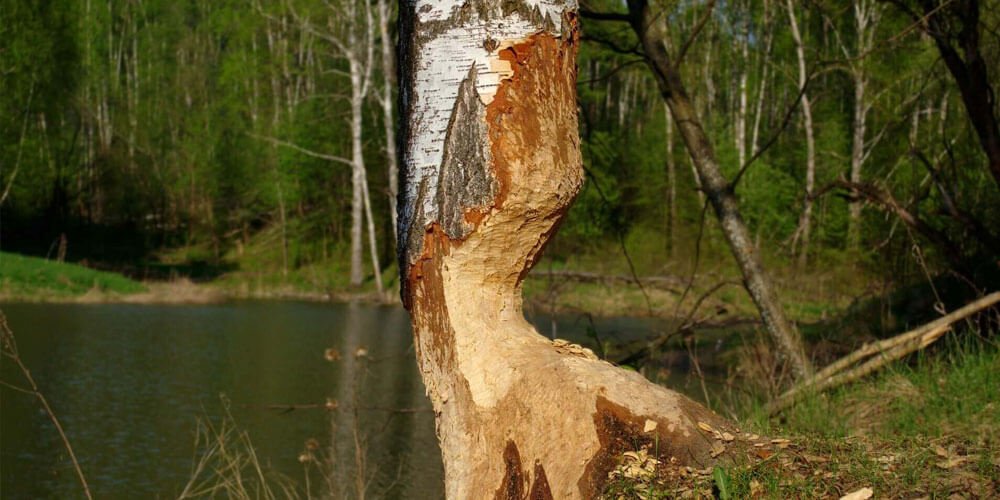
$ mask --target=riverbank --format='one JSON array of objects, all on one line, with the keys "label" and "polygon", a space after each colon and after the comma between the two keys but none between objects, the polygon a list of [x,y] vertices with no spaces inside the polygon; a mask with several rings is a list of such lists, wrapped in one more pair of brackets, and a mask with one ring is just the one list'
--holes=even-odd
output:
[{"label": "riverbank", "polygon": [[[162,256],[162,262],[142,267],[121,268],[122,273],[91,269],[82,265],[0,252],[0,302],[64,303],[208,304],[234,300],[285,300],[319,302],[358,302],[385,304],[400,304],[395,266],[383,270],[383,293],[377,292],[374,280],[370,278],[360,287],[352,287],[346,281],[347,272],[336,261],[299,267],[286,272],[246,258],[228,267],[191,264],[190,256],[179,252]],[[692,325],[715,326],[755,321],[758,313],[730,269],[715,267],[693,277],[675,270],[661,270],[655,275],[634,276],[595,261],[582,259],[578,262],[557,265],[545,260],[531,272],[524,284],[525,309],[530,314],[583,314],[595,317],[623,317],[684,318]],[[800,323],[816,323],[837,316],[851,305],[853,296],[839,291],[850,288],[836,282],[840,277],[832,273],[802,281],[794,274],[780,275],[776,276],[789,317]],[[125,276],[156,276],[160,279],[131,279]]]}]

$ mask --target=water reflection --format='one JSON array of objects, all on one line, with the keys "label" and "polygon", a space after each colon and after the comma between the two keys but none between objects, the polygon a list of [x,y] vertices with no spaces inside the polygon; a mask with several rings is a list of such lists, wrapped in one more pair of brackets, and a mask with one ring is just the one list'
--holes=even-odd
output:
[{"label": "water reflection", "polygon": [[[369,497],[404,498],[442,498],[442,471],[433,418],[416,365],[407,314],[401,308],[354,304],[243,302],[204,306],[76,305],[2,304],[18,340],[21,354],[64,425],[97,498],[175,498],[190,478],[197,417],[221,418],[220,393],[229,398],[236,423],[248,432],[263,466],[288,476],[305,496],[304,469],[298,457],[311,438],[334,465],[325,469],[331,481],[320,480],[320,469],[312,468],[310,485],[313,496],[354,497],[362,487]],[[56,433],[31,397],[0,386],[0,495],[4,498],[75,498],[80,489]],[[662,320],[625,318],[590,321],[586,316],[549,317],[535,314],[528,318],[547,336],[555,324],[558,336],[594,347],[594,340],[631,341],[668,327]],[[9,362],[0,368],[3,381],[19,380]],[[329,397],[339,405],[334,413],[321,408]],[[331,348],[340,358],[330,362],[323,354]],[[355,430],[364,453],[357,454]],[[362,347],[367,355],[355,356]]]},{"label": "water reflection", "polygon": [[[170,498],[178,494],[190,475],[196,417],[221,417],[220,393],[230,398],[236,422],[247,430],[264,465],[303,483],[303,469],[297,458],[307,438],[336,443],[336,477],[347,495],[353,496],[354,458],[350,405],[356,391],[360,402],[359,430],[369,441],[366,451],[368,492],[380,497],[433,498],[442,496],[441,466],[430,413],[412,354],[407,315],[397,308],[367,306],[250,302],[196,307],[113,305],[3,305],[18,339],[22,356],[65,426],[97,498]],[[3,498],[74,498],[79,488],[53,429],[32,398],[5,388],[0,390],[0,486]],[[270,406],[322,403],[329,397],[342,402],[342,409],[332,415],[321,409],[276,410]],[[355,376],[362,365],[352,354],[362,345],[369,351],[363,378]],[[6,381],[18,379],[10,363],[0,367],[0,377]],[[329,346],[342,352],[340,361],[330,363],[322,355]],[[418,411],[399,414],[384,409],[410,408]]]}]

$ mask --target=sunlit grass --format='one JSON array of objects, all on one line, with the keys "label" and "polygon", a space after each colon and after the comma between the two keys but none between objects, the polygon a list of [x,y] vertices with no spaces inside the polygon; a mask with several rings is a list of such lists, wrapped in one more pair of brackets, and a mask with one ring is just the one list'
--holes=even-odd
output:
[{"label": "sunlit grass", "polygon": [[115,273],[98,271],[74,264],[53,261],[11,253],[1,252],[0,257],[0,295],[15,299],[29,299],[47,297],[70,297],[82,295],[92,290],[104,293],[129,294],[145,291],[145,287],[140,283]]},{"label": "sunlit grass", "polygon": [[[734,404],[746,429],[764,435],[790,438],[792,447],[756,464],[723,468],[731,498],[835,498],[864,487],[872,488],[876,498],[972,496],[986,498],[1000,494],[1000,349],[993,340],[972,337],[969,332],[963,341],[950,338],[934,351],[892,365],[876,376],[826,394],[810,396],[778,417],[768,417],[759,400],[748,399]],[[696,491],[719,494],[718,477],[704,476],[688,484]],[[674,498],[678,485],[665,483],[646,498]],[[626,498],[636,498],[634,485],[616,484],[606,497],[624,493]]]}]

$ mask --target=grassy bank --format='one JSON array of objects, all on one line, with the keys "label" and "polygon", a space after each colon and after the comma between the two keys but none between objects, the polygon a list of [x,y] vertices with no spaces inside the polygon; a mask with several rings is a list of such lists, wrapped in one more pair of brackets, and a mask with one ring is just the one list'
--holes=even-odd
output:
[{"label": "grassy bank", "polygon": [[149,289],[143,284],[115,273],[94,270],[80,265],[4,252],[0,252],[0,296],[5,300],[23,300],[30,301],[63,300],[92,296],[121,297],[145,292]]},{"label": "grassy bank", "polygon": [[744,401],[743,422],[746,432],[788,438],[757,450],[759,460],[751,465],[707,470],[671,471],[661,466],[654,475],[633,474],[612,484],[607,498],[673,498],[677,497],[758,498],[835,498],[865,488],[872,488],[875,498],[995,498],[1000,492],[1000,348],[986,340],[952,345],[907,363],[897,363],[876,376],[826,395],[810,397],[779,417],[769,418],[754,401]]}]

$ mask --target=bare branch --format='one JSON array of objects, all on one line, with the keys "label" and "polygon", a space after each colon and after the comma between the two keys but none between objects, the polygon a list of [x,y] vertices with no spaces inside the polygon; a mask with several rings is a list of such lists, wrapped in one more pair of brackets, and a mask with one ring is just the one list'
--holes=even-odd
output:
[{"label": "bare branch", "polygon": [[341,157],[314,151],[295,144],[290,142],[271,137],[250,133],[249,136],[271,143],[275,145],[289,148],[311,157],[327,160],[340,163],[347,165],[354,165],[351,160]]}]

